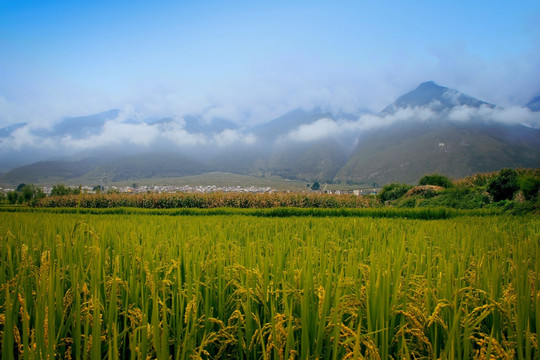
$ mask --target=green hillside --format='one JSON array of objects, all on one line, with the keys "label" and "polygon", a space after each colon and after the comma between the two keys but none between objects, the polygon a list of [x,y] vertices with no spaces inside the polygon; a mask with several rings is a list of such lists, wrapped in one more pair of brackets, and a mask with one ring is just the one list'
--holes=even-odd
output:
[{"label": "green hillside", "polygon": [[346,162],[347,158],[338,143],[330,139],[310,143],[287,147],[277,152],[271,159],[268,167],[271,172],[283,177],[308,180],[330,180],[334,178],[337,173]]},{"label": "green hillside", "polygon": [[478,172],[494,171],[506,167],[538,167],[540,159],[540,131],[520,126],[507,126],[499,124],[471,124],[433,121],[429,122],[405,123],[371,132],[362,137],[356,150],[347,163],[336,175],[336,179],[367,183],[377,182],[381,184],[393,182],[415,183],[423,174],[437,172],[455,178],[459,178]]}]

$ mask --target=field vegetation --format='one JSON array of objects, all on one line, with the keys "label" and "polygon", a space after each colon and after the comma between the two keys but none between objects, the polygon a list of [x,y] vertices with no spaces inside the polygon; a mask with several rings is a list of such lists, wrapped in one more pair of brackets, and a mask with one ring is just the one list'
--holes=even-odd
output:
[{"label": "field vegetation", "polygon": [[372,196],[336,195],[313,193],[275,193],[271,194],[237,193],[166,193],[160,194],[150,193],[148,194],[86,194],[66,196],[53,196],[41,199],[33,203],[36,207],[69,207],[92,208],[133,207],[139,208],[160,209],[183,208],[220,208],[224,207],[235,208],[268,208],[285,207],[308,208],[366,208],[375,206],[380,203],[377,198]]},{"label": "field vegetation", "polygon": [[102,192],[98,186],[98,192],[92,194],[81,192],[81,188],[70,188],[60,184],[53,187],[51,194],[47,197],[37,186],[21,184],[17,190],[8,192],[6,200],[12,204],[24,204],[36,207],[110,208],[127,207],[154,209],[203,208],[255,208],[259,209],[274,208],[371,208],[386,207],[409,208],[437,208],[441,207],[461,209],[497,208],[513,214],[521,214],[540,211],[540,168],[535,169],[503,169],[498,172],[478,174],[462,179],[452,180],[441,174],[432,174],[423,176],[416,186],[408,184],[392,183],[385,185],[376,196],[371,195],[357,196],[350,194],[328,194],[319,190],[321,185],[317,182],[306,187],[313,191],[291,192],[263,193],[242,193],[228,192],[198,193],[194,192],[121,194],[115,191]]},{"label": "field vegetation", "polygon": [[240,215],[188,216],[155,216],[148,214],[61,214],[42,212],[4,212],[0,212],[0,339],[2,359],[74,358],[79,359],[358,359],[416,359],[420,358],[465,359],[537,359],[539,355],[537,332],[540,327],[540,262],[540,221],[538,217],[493,216],[485,217],[468,216],[444,220],[383,219],[348,217],[310,217],[258,218]]},{"label": "field vegetation", "polygon": [[520,214],[540,211],[540,169],[503,169],[498,172],[476,174],[472,176],[452,181],[448,178],[439,174],[426,175],[419,180],[419,184],[415,187],[411,185],[395,183],[389,184],[383,187],[379,194],[379,199],[387,206],[393,206],[401,208],[428,207],[445,207],[459,209],[499,208],[512,214]]}]

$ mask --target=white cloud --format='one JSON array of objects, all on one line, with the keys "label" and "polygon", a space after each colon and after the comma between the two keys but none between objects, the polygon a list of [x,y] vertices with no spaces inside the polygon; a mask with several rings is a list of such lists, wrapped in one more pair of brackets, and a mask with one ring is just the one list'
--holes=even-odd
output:
[{"label": "white cloud", "polygon": [[338,136],[347,131],[357,131],[361,126],[361,121],[345,121],[337,122],[328,118],[322,118],[310,124],[305,124],[290,132],[287,136],[290,139],[298,141],[312,141],[328,137]]},{"label": "white cloud", "polygon": [[0,148],[7,150],[21,150],[27,148],[45,148],[54,149],[58,147],[57,142],[52,139],[38,136],[33,132],[30,126],[26,125],[12,132],[9,136],[5,138],[0,141]]},{"label": "white cloud", "polygon": [[163,125],[159,127],[160,135],[163,139],[171,141],[175,144],[183,146],[185,145],[189,146],[196,145],[203,145],[207,143],[207,140],[205,136],[201,134],[196,134],[190,133],[185,130],[185,121],[181,118],[177,118],[173,120],[175,121],[168,122]]},{"label": "white cloud", "polygon": [[334,120],[327,118],[320,119],[312,123],[302,125],[288,133],[285,139],[296,141],[312,141],[329,137],[355,136],[366,130],[388,126],[398,122],[411,121],[426,121],[438,119],[446,119],[457,122],[476,121],[491,121],[506,124],[519,124],[540,129],[540,112],[533,112],[523,107],[511,107],[505,109],[483,105],[478,108],[464,105],[454,107],[449,111],[442,114],[433,110],[434,106],[430,105],[421,107],[411,107],[399,109],[394,113],[385,115],[364,115],[353,121]]},{"label": "white cloud", "polygon": [[159,134],[158,129],[143,123],[137,124],[125,123],[117,119],[106,122],[100,134],[81,139],[74,139],[70,136],[65,137],[61,140],[63,145],[67,148],[79,150],[84,149],[90,149],[115,145],[130,144],[142,146],[150,146],[157,138]]},{"label": "white cloud", "polygon": [[227,146],[241,144],[250,145],[256,143],[256,137],[250,133],[245,135],[240,133],[236,130],[226,129],[221,132],[214,134],[213,139],[213,143],[219,146]]},{"label": "white cloud", "polygon": [[492,121],[510,125],[513,124],[520,124],[531,127],[540,128],[540,112],[533,112],[527,108],[523,107],[511,107],[505,108],[491,107],[484,105],[478,108],[471,107],[463,105],[465,106],[454,107],[449,113],[447,117],[451,120],[456,121],[469,121],[473,120]]}]

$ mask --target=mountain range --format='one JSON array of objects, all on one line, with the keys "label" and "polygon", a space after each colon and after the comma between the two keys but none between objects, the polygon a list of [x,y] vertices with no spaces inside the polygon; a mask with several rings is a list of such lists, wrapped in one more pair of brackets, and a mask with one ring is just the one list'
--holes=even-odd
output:
[{"label": "mountain range", "polygon": [[105,174],[109,181],[119,181],[184,176],[219,171],[258,176],[273,176],[310,181],[349,182],[363,184],[398,182],[414,183],[423,175],[436,172],[457,178],[477,172],[494,171],[506,167],[540,167],[540,96],[518,109],[505,109],[429,81],[401,96],[377,114],[360,111],[353,113],[337,113],[321,108],[307,110],[298,108],[266,123],[248,127],[223,118],[207,119],[200,115],[146,119],[118,110],[112,110],[89,116],[65,118],[44,129],[23,122],[0,129],[0,172],[0,184],[36,183],[49,184],[64,182],[87,184],[97,184]]}]

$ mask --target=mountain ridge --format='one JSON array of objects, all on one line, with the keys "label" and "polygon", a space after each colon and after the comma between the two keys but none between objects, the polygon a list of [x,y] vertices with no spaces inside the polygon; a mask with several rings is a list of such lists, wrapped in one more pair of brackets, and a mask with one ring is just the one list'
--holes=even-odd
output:
[{"label": "mountain ridge", "polygon": [[[161,118],[150,120],[120,120],[129,132],[139,128],[146,132],[167,131],[171,128],[176,131],[162,141],[159,150],[152,151],[144,144],[125,147],[122,155],[122,145],[112,145],[99,156],[104,160],[98,163],[89,160],[100,148],[78,156],[79,160],[40,162],[11,170],[0,176],[0,183],[39,182],[39,171],[43,172],[43,179],[82,178],[97,178],[99,173],[109,173],[111,179],[119,180],[188,175],[214,171],[231,171],[238,174],[259,176],[270,175],[304,180],[343,181],[371,184],[393,181],[413,183],[424,174],[436,171],[457,178],[481,171],[494,171],[504,167],[540,167],[540,130],[518,124],[510,125],[495,121],[489,116],[502,108],[429,81],[399,97],[376,115],[333,113],[320,108],[305,110],[298,108],[268,122],[251,127],[242,127],[229,120],[220,118],[205,120],[199,116],[187,116],[181,119]],[[121,112],[115,109],[90,116],[64,119],[52,128],[52,132],[79,139],[89,135],[102,136],[104,124],[109,121],[116,121]],[[457,120],[451,116],[456,109],[489,115],[473,120]],[[186,137],[199,142],[178,147],[171,136]],[[15,124],[13,130],[7,128],[6,133],[22,128],[25,124]],[[315,131],[303,137],[293,137],[302,132]],[[217,141],[229,138],[227,145],[220,145]],[[404,110],[408,117],[401,119],[398,115]],[[65,129],[76,127],[73,134]],[[427,118],[421,113],[429,109]],[[46,171],[46,164],[55,171]],[[534,99],[529,103],[534,108]],[[255,140],[245,141],[250,136]]]}]

